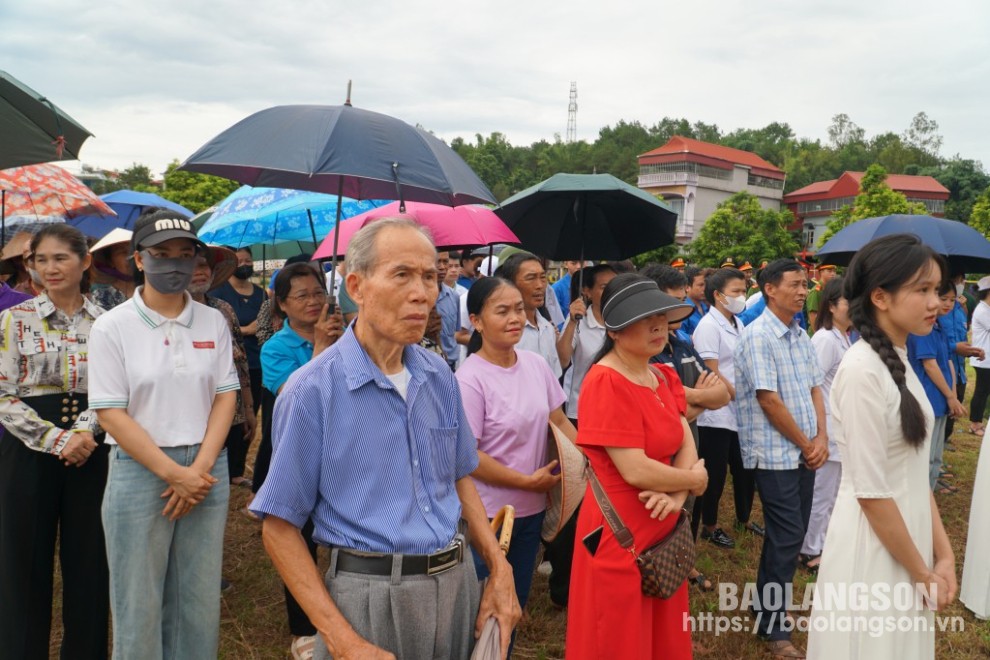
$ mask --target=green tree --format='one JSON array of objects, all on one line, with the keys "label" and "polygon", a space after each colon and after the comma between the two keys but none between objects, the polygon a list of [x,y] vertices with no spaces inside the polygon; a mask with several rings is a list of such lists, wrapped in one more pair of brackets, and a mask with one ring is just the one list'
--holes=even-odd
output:
[{"label": "green tree", "polygon": [[837,149],[841,149],[846,146],[851,144],[864,142],[865,135],[865,131],[851,120],[851,118],[845,113],[836,114],[832,119],[832,123],[827,130],[831,144]]},{"label": "green tree", "polygon": [[763,208],[756,197],[745,191],[735,194],[720,204],[712,215],[706,220],[696,238],[687,247],[687,252],[692,262],[703,265],[717,266],[728,256],[752,262],[792,256],[801,248],[794,236],[787,228],[795,220],[789,211],[775,211]]},{"label": "green tree", "polygon": [[681,244],[674,243],[641,254],[636,256],[631,259],[634,264],[637,268],[641,268],[650,263],[668,264],[679,256],[684,256]]},{"label": "green tree", "polygon": [[239,183],[224,178],[176,169],[180,164],[178,160],[173,160],[167,167],[164,179],[165,187],[160,193],[162,197],[186,207],[196,214],[218,203],[240,187]]},{"label": "green tree", "polygon": [[957,155],[937,166],[922,168],[916,173],[934,177],[950,191],[950,197],[946,204],[945,211],[945,217],[965,222],[969,222],[974,203],[990,185],[990,176],[984,169],[981,162],[970,159],[963,159]]},{"label": "green tree", "polygon": [[723,145],[755,153],[761,157],[779,167],[784,163],[786,153],[792,148],[795,136],[790,126],[786,123],[774,122],[761,129],[739,129],[728,134],[721,140]]},{"label": "green tree", "polygon": [[132,166],[120,172],[117,178],[117,182],[121,189],[127,189],[142,192],[152,192],[156,193],[160,190],[152,184],[151,171],[149,167],[143,164],[133,163]]},{"label": "green tree", "polygon": [[904,141],[916,149],[919,155],[919,164],[933,164],[939,161],[939,152],[943,143],[943,138],[939,131],[939,126],[936,121],[928,117],[925,112],[919,112],[913,118],[903,137]]},{"label": "green tree", "polygon": [[927,210],[922,203],[908,202],[904,194],[893,190],[886,184],[887,172],[881,165],[871,165],[866,171],[860,183],[860,188],[852,206],[846,206],[835,212],[819,242],[821,246],[837,232],[856,221],[867,218],[897,214],[926,214]]},{"label": "green tree", "polygon": [[990,186],[975,199],[972,208],[972,212],[969,219],[969,224],[986,236],[990,238]]}]

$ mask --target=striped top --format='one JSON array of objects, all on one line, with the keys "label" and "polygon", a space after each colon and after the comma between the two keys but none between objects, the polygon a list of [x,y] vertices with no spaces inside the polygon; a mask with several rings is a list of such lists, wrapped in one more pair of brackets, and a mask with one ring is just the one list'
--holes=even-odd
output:
[{"label": "striped top", "polygon": [[95,432],[97,428],[96,416],[91,410],[66,409],[66,423],[61,427],[43,419],[20,398],[74,392],[87,393],[88,369],[88,339],[95,319],[103,313],[101,308],[84,298],[83,306],[70,318],[53,304],[45,293],[4,310],[0,319],[0,424],[31,449],[58,455],[71,436],[72,430]]},{"label": "striped top", "polygon": [[[186,303],[178,317],[169,320],[148,307],[142,297],[143,286],[138,288],[133,297],[126,302],[103,314],[93,326],[90,336],[89,402],[92,409],[123,408],[150,436],[158,447],[193,446],[202,442],[216,394],[240,389],[239,378],[233,362],[232,337],[227,322],[221,312],[194,301],[186,294]],[[107,443],[116,444],[116,440],[107,434]]]},{"label": "striped top", "polygon": [[405,346],[402,362],[411,375],[405,400],[360,345],[351,326],[335,344],[293,373],[277,399],[273,419],[273,458],[267,478],[249,508],[260,515],[274,515],[300,528],[312,517],[315,542],[371,552],[425,554],[447,547],[456,533],[462,510],[454,483],[474,471],[478,464],[476,442],[463,410],[458,386],[453,374],[441,358],[417,346]]},{"label": "striped top", "polygon": [[773,426],[763,411],[757,399],[757,392],[761,390],[776,392],[803,433],[811,440],[817,433],[817,416],[812,400],[812,389],[823,385],[823,376],[811,340],[796,319],[786,326],[769,308],[743,330],[735,348],[734,358],[738,432],[744,467],[771,470],[789,470],[798,468],[802,458],[800,449]]}]

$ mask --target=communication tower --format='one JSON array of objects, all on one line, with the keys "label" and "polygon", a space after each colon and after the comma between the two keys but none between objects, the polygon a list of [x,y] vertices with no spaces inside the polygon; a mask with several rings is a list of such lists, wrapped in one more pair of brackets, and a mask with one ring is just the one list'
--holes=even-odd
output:
[{"label": "communication tower", "polygon": [[570,83],[570,93],[568,111],[568,120],[566,136],[566,141],[569,143],[576,141],[576,118],[578,106],[577,103],[577,84],[575,80]]}]

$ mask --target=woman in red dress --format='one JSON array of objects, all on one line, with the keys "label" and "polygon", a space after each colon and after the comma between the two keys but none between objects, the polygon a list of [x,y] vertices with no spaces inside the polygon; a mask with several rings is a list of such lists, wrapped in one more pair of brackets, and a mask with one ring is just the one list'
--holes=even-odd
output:
[{"label": "woman in red dress", "polygon": [[[633,535],[635,548],[641,552],[671,533],[689,493],[702,495],[708,482],[703,462],[698,459],[693,439],[684,417],[686,403],[683,388],[674,370],[664,365],[649,366],[649,358],[661,351],[667,339],[668,323],[680,321],[691,313],[692,307],[660,291],[654,282],[632,273],[614,278],[603,292],[602,311],[607,332],[606,340],[584,382],[580,393],[578,441],[616,511]],[[631,553],[618,545],[589,487],[577,523],[576,542],[570,590],[566,647],[567,660],[618,658],[626,660],[690,658],[692,653],[686,582],[669,600],[642,595],[639,571]]]}]

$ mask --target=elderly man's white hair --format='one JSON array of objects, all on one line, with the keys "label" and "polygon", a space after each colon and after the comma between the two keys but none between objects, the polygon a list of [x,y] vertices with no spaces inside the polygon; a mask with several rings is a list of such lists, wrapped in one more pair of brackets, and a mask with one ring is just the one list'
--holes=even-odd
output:
[{"label": "elderly man's white hair", "polygon": [[348,271],[364,275],[372,273],[377,265],[378,257],[376,246],[376,240],[379,233],[390,228],[410,228],[420,233],[433,246],[433,239],[428,229],[408,218],[400,217],[386,217],[374,221],[361,229],[351,238],[346,252],[345,261]]}]

